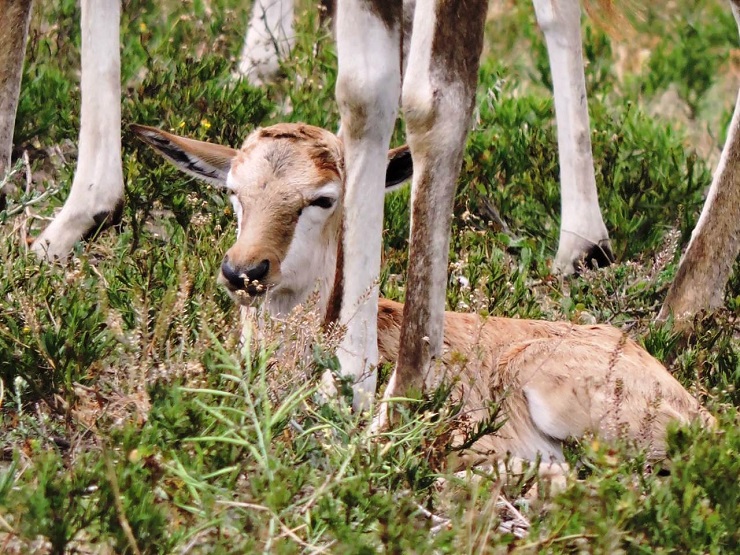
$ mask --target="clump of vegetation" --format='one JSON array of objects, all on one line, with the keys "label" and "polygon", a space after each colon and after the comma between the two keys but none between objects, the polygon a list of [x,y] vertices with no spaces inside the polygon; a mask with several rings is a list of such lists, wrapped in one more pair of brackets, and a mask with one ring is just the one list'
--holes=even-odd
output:
[{"label": "clump of vegetation", "polygon": [[[681,125],[652,116],[649,101],[674,87],[695,116],[711,109],[702,100],[726,69],[735,30],[724,4],[712,2],[696,12],[690,2],[676,2],[676,13],[692,13],[689,26],[647,14],[647,25],[666,42],[652,44],[636,21],[632,44],[650,45],[649,79],[619,72],[618,41],[584,21],[594,151],[600,199],[618,260],[613,267],[562,281],[549,274],[559,223],[558,166],[547,57],[529,5],[520,2],[492,21],[481,71],[476,122],[468,143],[456,201],[447,301],[449,308],[512,317],[612,323],[637,338],[716,414],[717,429],[675,428],[669,433],[669,459],[655,469],[629,447],[585,439],[572,445],[567,456],[573,471],[566,488],[552,498],[533,467],[505,478],[476,470],[457,477],[448,470],[450,421],[457,416],[442,391],[400,412],[398,426],[379,437],[370,437],[365,418],[351,413],[346,395],[328,404],[318,404],[315,375],[338,368],[333,352],[337,337],[323,332],[308,308],[267,329],[264,340],[239,347],[243,323],[228,296],[214,283],[221,257],[234,238],[233,214],[222,192],[177,174],[124,131],[125,210],[122,229],[78,246],[70,262],[52,267],[27,254],[24,232],[35,233],[65,197],[73,174],[78,117],[79,8],[75,0],[36,3],[16,132],[16,171],[10,178],[22,186],[0,214],[0,549],[16,553],[114,552],[119,553],[225,552],[554,552],[737,552],[740,448],[738,407],[740,271],[727,286],[725,310],[697,316],[691,334],[653,323],[709,184],[711,167],[692,148]],[[260,90],[230,77],[248,13],[240,1],[160,2],[124,1],[123,41],[124,121],[160,126],[183,134],[237,146],[254,127],[290,119],[337,129],[338,115],[333,96],[337,63],[330,36],[310,4],[298,9],[296,49],[283,65],[284,80]],[[387,198],[381,287],[386,297],[403,300],[409,215],[407,190]],[[495,431],[505,417],[493,408],[487,431]]]}]

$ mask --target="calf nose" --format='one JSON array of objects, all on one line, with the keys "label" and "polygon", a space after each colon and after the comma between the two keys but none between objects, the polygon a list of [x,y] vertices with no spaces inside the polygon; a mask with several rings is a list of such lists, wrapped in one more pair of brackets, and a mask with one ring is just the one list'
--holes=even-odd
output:
[{"label": "calf nose", "polygon": [[244,289],[245,284],[242,275],[242,273],[235,269],[229,262],[228,257],[224,257],[221,266],[221,271],[224,277],[229,283],[232,286],[236,289]]},{"label": "calf nose", "polygon": [[256,281],[260,281],[268,274],[270,265],[269,260],[265,259],[259,263],[248,267],[245,273],[249,282]]},{"label": "calf nose", "polygon": [[221,272],[228,282],[236,289],[245,289],[248,284],[254,281],[260,281],[268,274],[270,266],[269,260],[263,260],[244,269],[233,267],[229,261],[228,256],[225,256],[221,266]]}]

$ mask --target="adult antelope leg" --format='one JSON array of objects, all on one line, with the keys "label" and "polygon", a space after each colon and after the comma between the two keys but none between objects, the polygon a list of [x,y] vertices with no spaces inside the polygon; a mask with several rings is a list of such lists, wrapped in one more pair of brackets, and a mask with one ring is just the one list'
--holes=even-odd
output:
[{"label": "adult antelope leg", "polygon": [[278,74],[280,59],[289,53],[294,43],[295,38],[293,28],[294,0],[255,0],[240,57],[237,74],[246,78],[255,85],[259,85],[266,81],[272,81]]},{"label": "adult antelope leg", "polygon": [[0,156],[0,180],[5,176],[5,172],[9,169],[12,150],[14,127],[18,103],[27,38],[32,4],[32,0],[0,0]]},{"label": "adult antelope leg", "polygon": [[[658,318],[665,320],[671,313],[678,318],[690,317],[702,309],[715,309],[723,305],[724,290],[740,251],[740,96],[739,92],[727,137],[708,195],[686,251],[682,257],[676,277],[671,286]],[[731,7],[734,16],[740,30],[740,0],[731,0]]]},{"label": "adult antelope leg", "polygon": [[121,157],[121,105],[119,32],[120,18],[120,0],[82,0],[82,25],[81,123],[78,164],[69,196],[62,210],[35,242],[32,248],[39,256],[50,258],[67,256],[75,242],[102,227],[116,222],[120,217],[123,204],[123,181]]},{"label": "adult antelope leg", "polygon": [[577,270],[576,266],[584,257],[587,263],[595,259],[599,266],[608,265],[613,259],[607,231],[600,211],[594,174],[588,110],[583,64],[580,24],[581,8],[578,0],[533,0],[537,19],[545,37],[551,68],[557,128],[561,189],[561,227],[558,251],[554,263],[554,270],[567,274]]},{"label": "adult antelope leg", "polygon": [[[416,4],[409,57],[403,85],[402,104],[406,121],[408,142],[413,156],[412,207],[411,236],[404,316],[397,365],[386,391],[386,398],[422,390],[427,373],[442,353],[443,326],[451,220],[456,183],[460,169],[465,141],[471,122],[487,2],[483,0],[451,1],[440,0]],[[387,407],[383,404],[377,425],[382,425]]]},{"label": "adult antelope leg", "polygon": [[338,3],[336,24],[338,59],[338,76],[336,94],[341,116],[341,134],[345,148],[346,176],[344,248],[344,293],[339,320],[348,327],[338,352],[342,372],[354,378],[354,409],[361,410],[369,407],[375,394],[378,357],[377,330],[378,275],[381,261],[383,204],[387,151],[397,113],[400,88],[400,63],[401,3],[381,0],[347,0]]},{"label": "adult antelope leg", "polygon": [[[272,81],[278,76],[280,60],[289,54],[295,42],[293,23],[294,13],[294,0],[256,0],[253,7],[238,65],[235,75],[247,78],[252,84],[257,85]],[[321,0],[320,17],[322,22],[333,17],[335,9],[335,0]]]}]

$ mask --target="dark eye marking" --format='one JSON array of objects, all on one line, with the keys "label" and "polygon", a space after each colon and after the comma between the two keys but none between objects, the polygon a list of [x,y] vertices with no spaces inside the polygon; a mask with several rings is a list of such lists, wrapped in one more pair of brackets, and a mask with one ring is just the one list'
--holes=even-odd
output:
[{"label": "dark eye marking", "polygon": [[316,206],[325,209],[329,209],[334,205],[335,199],[325,196],[320,196],[309,203],[309,206]]}]

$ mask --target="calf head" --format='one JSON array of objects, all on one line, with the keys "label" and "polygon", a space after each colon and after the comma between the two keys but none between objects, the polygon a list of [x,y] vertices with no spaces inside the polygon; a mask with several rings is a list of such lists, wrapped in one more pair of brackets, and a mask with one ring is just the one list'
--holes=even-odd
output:
[{"label": "calf head", "polygon": [[[242,304],[251,304],[256,298],[267,296],[269,311],[274,314],[286,313],[305,300],[318,286],[320,307],[325,307],[335,280],[338,247],[341,239],[344,166],[342,143],[334,134],[319,128],[302,124],[281,124],[252,131],[240,150],[180,137],[154,128],[132,125],[134,132],[184,172],[227,189],[238,221],[236,242],[223,256],[219,278],[234,300]],[[406,147],[391,152],[387,174],[387,189],[399,185],[410,177],[412,169],[411,158]]]}]

